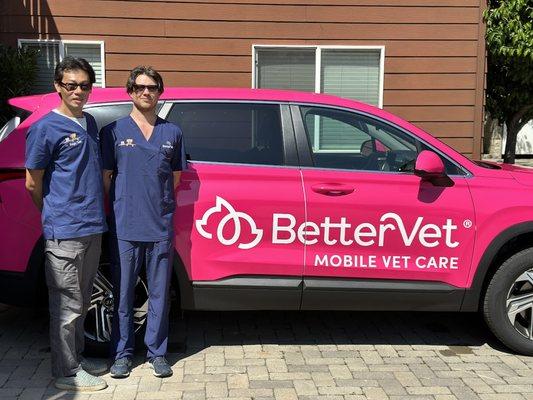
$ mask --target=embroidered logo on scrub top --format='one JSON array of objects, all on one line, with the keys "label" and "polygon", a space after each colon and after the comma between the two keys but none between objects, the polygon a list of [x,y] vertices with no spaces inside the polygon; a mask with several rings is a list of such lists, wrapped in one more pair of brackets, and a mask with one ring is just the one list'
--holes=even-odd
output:
[{"label": "embroidered logo on scrub top", "polygon": [[129,138],[124,141],[124,140],[121,141],[118,146],[126,146],[134,147],[136,145],[133,141],[133,139]]},{"label": "embroidered logo on scrub top", "polygon": [[80,144],[81,143],[81,139],[78,137],[76,133],[72,133],[67,137],[65,138],[63,142],[64,144],[68,144],[70,146],[76,146]]},{"label": "embroidered logo on scrub top", "polygon": [[172,149],[174,148],[171,142],[170,141],[166,141],[166,143],[161,146],[163,148]]}]

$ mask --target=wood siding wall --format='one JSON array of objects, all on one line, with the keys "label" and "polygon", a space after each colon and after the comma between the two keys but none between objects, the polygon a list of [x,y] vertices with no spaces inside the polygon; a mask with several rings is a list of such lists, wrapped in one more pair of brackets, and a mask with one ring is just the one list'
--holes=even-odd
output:
[{"label": "wood siding wall", "polygon": [[107,86],[123,86],[129,70],[139,64],[150,64],[162,72],[168,86],[229,86],[252,87],[252,44],[299,45],[385,45],[384,108],[410,121],[438,137],[465,155],[479,157],[481,146],[485,57],[484,32],[481,16],[484,5],[484,0],[203,0],[131,1],[109,0],[1,0],[0,41],[14,46],[19,38],[52,38],[105,41]]}]

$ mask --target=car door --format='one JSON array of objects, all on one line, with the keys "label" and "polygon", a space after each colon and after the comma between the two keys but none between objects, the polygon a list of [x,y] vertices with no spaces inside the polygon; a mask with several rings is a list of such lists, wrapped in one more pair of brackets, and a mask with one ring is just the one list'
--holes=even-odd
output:
[{"label": "car door", "polygon": [[280,247],[273,244],[271,228],[273,215],[278,212],[290,213],[300,219],[304,219],[304,197],[294,144],[294,138],[288,107],[274,103],[226,102],[205,101],[201,102],[175,102],[166,118],[182,128],[189,166],[183,171],[177,194],[177,210],[175,220],[175,246],[192,284],[195,297],[195,308],[216,309],[298,308],[300,304],[304,246],[300,242]]},{"label": "car door", "polygon": [[447,181],[439,187],[414,175],[414,163],[419,151],[431,148],[413,135],[383,120],[349,110],[315,106],[292,106],[299,153],[306,156],[302,157],[302,171],[306,201],[306,228],[299,227],[306,245],[305,254],[303,308],[372,309],[453,309],[459,308],[470,267],[475,233],[473,204],[467,183],[468,173],[441,154],[448,176]]}]

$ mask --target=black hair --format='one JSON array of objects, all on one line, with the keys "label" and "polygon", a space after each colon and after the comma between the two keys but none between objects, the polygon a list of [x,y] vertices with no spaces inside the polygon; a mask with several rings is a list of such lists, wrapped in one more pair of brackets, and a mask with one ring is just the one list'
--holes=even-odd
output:
[{"label": "black hair", "polygon": [[137,77],[141,75],[145,75],[149,77],[154,80],[158,88],[159,93],[163,93],[164,89],[163,79],[159,73],[154,69],[150,66],[138,66],[131,70],[131,71],[127,81],[126,86],[127,93],[131,94],[134,90],[135,81]]},{"label": "black hair", "polygon": [[87,60],[78,57],[66,56],[61,62],[56,65],[55,69],[54,78],[54,82],[58,83],[62,82],[64,72],[69,71],[79,70],[83,71],[87,73],[91,84],[95,83],[96,79],[94,70]]}]

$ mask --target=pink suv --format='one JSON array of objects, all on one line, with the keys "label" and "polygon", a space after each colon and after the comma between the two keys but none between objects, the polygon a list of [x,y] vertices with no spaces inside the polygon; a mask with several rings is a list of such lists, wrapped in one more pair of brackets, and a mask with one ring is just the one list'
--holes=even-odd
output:
[{"label": "pink suv", "polygon": [[[332,310],[402,310],[481,311],[494,334],[512,350],[533,355],[533,173],[529,169],[506,165],[471,161],[415,126],[380,109],[345,99],[317,94],[267,90],[174,88],[164,91],[158,114],[182,127],[188,160],[177,195],[175,285],[183,309],[219,310],[272,309]],[[0,132],[0,303],[32,303],[44,284],[41,228],[38,214],[23,186],[24,134],[32,123],[58,104],[57,94],[11,99],[20,115]],[[104,254],[97,280],[85,334],[92,344],[108,342],[113,301]],[[130,112],[129,98],[123,89],[95,89],[85,110],[95,117],[100,127]],[[141,330],[146,316],[146,287],[142,278],[137,285],[136,324]]]}]

